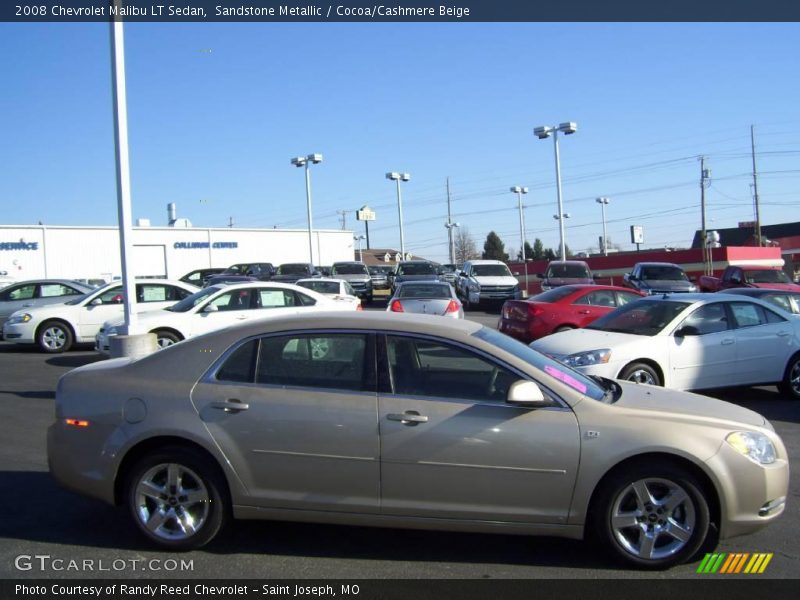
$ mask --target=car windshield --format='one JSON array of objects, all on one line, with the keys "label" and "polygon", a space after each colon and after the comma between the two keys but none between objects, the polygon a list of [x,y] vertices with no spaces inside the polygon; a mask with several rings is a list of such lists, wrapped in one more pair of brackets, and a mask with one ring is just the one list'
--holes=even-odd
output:
[{"label": "car windshield", "polygon": [[579,264],[556,264],[549,266],[546,275],[547,278],[578,278],[587,279],[591,278],[588,270],[586,266]]},{"label": "car windshield", "polygon": [[676,266],[650,266],[642,268],[642,280],[675,281],[689,281],[683,270]]},{"label": "car windshield", "polygon": [[800,314],[800,294],[782,293],[772,293],[770,294],[755,296],[789,312],[795,314]]},{"label": "car windshield", "polygon": [[691,302],[667,300],[640,300],[626,304],[586,326],[586,329],[591,329],[647,336],[653,336],[659,333],[683,311],[692,304]]},{"label": "car windshield", "polygon": [[436,275],[436,269],[432,263],[410,263],[406,264],[401,264],[398,268],[398,275]]},{"label": "car windshield", "polygon": [[368,270],[371,275],[384,275],[387,273],[382,268],[378,267],[370,267]]},{"label": "car windshield", "polygon": [[346,275],[349,274],[361,274],[365,275],[369,273],[368,272],[365,265],[356,263],[351,263],[347,264],[334,265],[331,273],[335,275],[338,274]]},{"label": "car windshield", "polygon": [[748,283],[778,283],[787,284],[792,282],[782,270],[775,270],[745,271],[745,281]]},{"label": "car windshield", "polygon": [[546,356],[517,340],[495,330],[484,327],[472,334],[476,337],[492,344],[537,368],[550,377],[562,383],[595,400],[611,402],[611,394],[607,393],[610,389],[603,386],[596,380],[590,378],[585,375],[574,370],[569,367]]},{"label": "car windshield", "polygon": [[[79,296],[64,303],[68,305],[76,305],[82,303],[90,297],[100,297],[104,293],[109,290],[113,288],[120,287],[119,283],[111,283],[87,293]],[[119,290],[122,292],[122,289]]]},{"label": "car windshield", "polygon": [[220,288],[216,286],[212,286],[203,289],[187,297],[173,305],[164,309],[173,312],[183,313],[187,312],[208,297],[218,292]]},{"label": "car windshield", "polygon": [[472,272],[473,276],[512,276],[512,275],[507,266],[502,264],[492,264],[488,265],[473,265]]},{"label": "car windshield", "polygon": [[277,273],[280,275],[287,275],[306,274],[309,272],[308,265],[300,263],[301,264],[283,264],[278,267]]},{"label": "car windshield", "polygon": [[234,264],[229,267],[222,272],[222,274],[229,275],[235,275],[244,274],[248,269],[251,266],[247,264]]},{"label": "car windshield", "polygon": [[340,291],[340,283],[333,281],[301,281],[296,284],[300,286],[324,294],[338,294]]},{"label": "car windshield", "polygon": [[536,295],[529,299],[533,301],[550,303],[555,302],[571,294],[575,291],[575,288],[571,286],[561,286]]},{"label": "car windshield", "polygon": [[449,285],[433,284],[424,285],[422,284],[404,284],[399,288],[398,297],[403,298],[425,298],[448,299],[452,298]]}]

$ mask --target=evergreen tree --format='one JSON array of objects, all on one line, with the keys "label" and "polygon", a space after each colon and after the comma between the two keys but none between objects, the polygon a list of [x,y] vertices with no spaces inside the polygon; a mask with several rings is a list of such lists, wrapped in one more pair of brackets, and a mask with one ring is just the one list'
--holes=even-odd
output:
[{"label": "evergreen tree", "polygon": [[545,250],[542,241],[537,237],[534,242],[532,251],[531,255],[534,260],[540,260],[545,258]]},{"label": "evergreen tree", "polygon": [[484,251],[482,255],[482,259],[508,261],[509,257],[504,248],[504,244],[497,234],[493,231],[490,231],[484,244]]}]

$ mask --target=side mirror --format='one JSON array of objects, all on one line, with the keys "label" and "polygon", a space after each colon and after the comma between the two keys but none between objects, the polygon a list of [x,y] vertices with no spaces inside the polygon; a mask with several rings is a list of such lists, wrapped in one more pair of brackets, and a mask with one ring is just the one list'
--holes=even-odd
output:
[{"label": "side mirror", "polygon": [[461,271],[460,273],[459,271],[459,276],[463,277],[467,277],[467,275],[465,271]]},{"label": "side mirror", "polygon": [[536,276],[541,279],[545,279],[546,277],[544,273],[537,273]]},{"label": "side mirror", "polygon": [[674,336],[677,337],[694,336],[698,336],[700,333],[698,328],[693,326],[684,326],[675,331]]},{"label": "side mirror", "polygon": [[209,304],[204,307],[202,312],[207,313],[219,312],[219,307],[213,304]]},{"label": "side mirror", "polygon": [[543,406],[548,404],[541,390],[537,384],[531,381],[520,380],[513,383],[510,388],[508,393],[506,402],[509,404],[532,407]]},{"label": "side mirror", "polygon": [[100,298],[96,298],[92,300],[90,304],[94,306],[98,306],[103,304],[102,300]]},{"label": "side mirror", "polygon": [[637,278],[635,276],[629,273],[625,273],[623,276],[623,280],[629,282],[629,281],[633,281]]},{"label": "side mirror", "polygon": [[737,285],[741,284],[742,282],[741,278],[737,276],[734,276],[730,278],[730,282]]}]

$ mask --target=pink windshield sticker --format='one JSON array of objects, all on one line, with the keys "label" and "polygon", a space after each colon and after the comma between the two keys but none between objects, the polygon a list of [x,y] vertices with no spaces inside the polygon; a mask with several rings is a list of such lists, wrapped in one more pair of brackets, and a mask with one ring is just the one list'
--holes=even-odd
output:
[{"label": "pink windshield sticker", "polygon": [[559,380],[582,393],[586,393],[587,389],[587,386],[568,374],[557,369],[549,365],[545,365],[544,369],[546,373]]}]

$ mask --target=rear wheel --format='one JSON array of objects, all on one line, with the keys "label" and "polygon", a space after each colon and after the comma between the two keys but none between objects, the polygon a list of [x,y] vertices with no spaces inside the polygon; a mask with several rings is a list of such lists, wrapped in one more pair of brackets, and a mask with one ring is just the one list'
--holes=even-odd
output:
[{"label": "rear wheel", "polygon": [[783,381],[778,386],[780,391],[794,399],[800,399],[800,354],[796,354],[789,361],[786,368]]},{"label": "rear wheel", "polygon": [[574,327],[567,325],[563,325],[558,327],[554,330],[554,334],[555,333],[572,330]]},{"label": "rear wheel", "polygon": [[73,343],[73,336],[71,328],[61,321],[48,321],[41,325],[37,333],[37,344],[42,351],[48,353],[61,353],[70,349]]},{"label": "rear wheel", "polygon": [[603,483],[595,504],[596,510],[592,516],[594,528],[603,543],[619,560],[641,568],[664,569],[689,560],[701,547],[709,532],[710,514],[707,501],[702,494],[700,485],[690,473],[678,467],[641,464],[618,473]]},{"label": "rear wheel", "polygon": [[625,367],[620,374],[620,379],[626,380],[634,382],[658,386],[662,385],[659,376],[653,367],[645,363],[632,363]]},{"label": "rear wheel", "polygon": [[126,501],[136,526],[150,541],[162,547],[173,550],[188,550],[201,547],[213,539],[225,523],[229,511],[225,484],[221,473],[208,464],[208,459],[192,449],[177,447],[168,447],[156,451],[140,460],[128,473],[126,481]]}]

